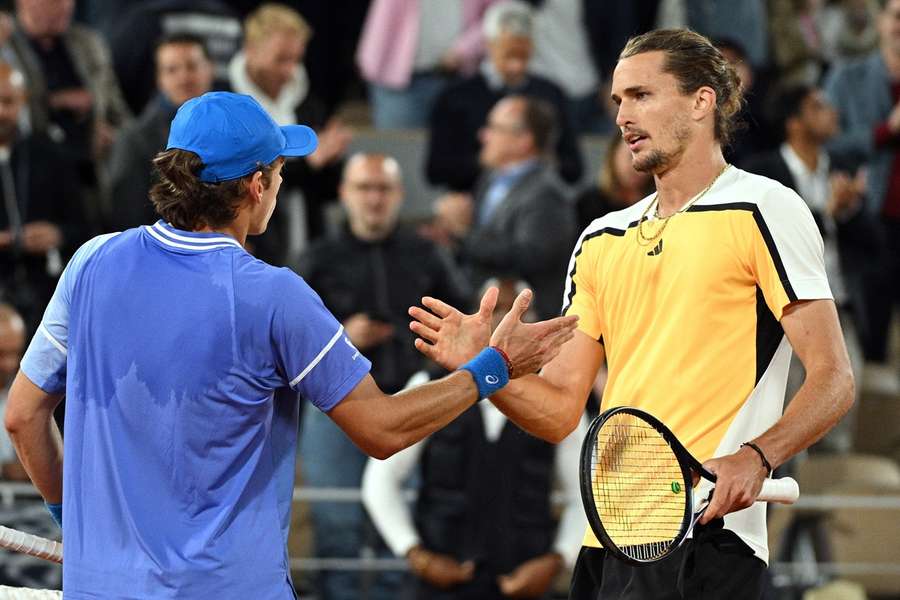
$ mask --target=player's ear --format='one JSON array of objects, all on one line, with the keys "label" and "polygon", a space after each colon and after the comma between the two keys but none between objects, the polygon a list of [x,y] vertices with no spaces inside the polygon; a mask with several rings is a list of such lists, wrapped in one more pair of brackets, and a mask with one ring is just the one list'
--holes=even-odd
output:
[{"label": "player's ear", "polygon": [[252,199],[255,204],[262,200],[262,195],[265,188],[262,178],[263,178],[263,171],[256,171],[251,177],[249,186],[248,187]]}]

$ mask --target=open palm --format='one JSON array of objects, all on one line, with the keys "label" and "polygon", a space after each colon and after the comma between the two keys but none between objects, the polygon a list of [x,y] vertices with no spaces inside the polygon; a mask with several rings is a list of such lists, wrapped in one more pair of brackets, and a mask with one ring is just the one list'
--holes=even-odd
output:
[{"label": "open palm", "polygon": [[418,337],[415,341],[415,346],[422,354],[449,370],[454,370],[471,359],[489,344],[491,336],[491,317],[498,298],[498,288],[490,287],[483,296],[478,311],[472,314],[466,314],[436,298],[424,297],[421,302],[428,310],[418,307],[411,307],[408,312],[414,320],[410,323],[410,328]]}]

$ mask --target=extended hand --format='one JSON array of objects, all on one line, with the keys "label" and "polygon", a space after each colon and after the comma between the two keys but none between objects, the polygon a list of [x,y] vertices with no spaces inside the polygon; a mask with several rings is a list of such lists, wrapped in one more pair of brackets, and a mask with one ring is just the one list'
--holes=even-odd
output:
[{"label": "extended hand", "polygon": [[562,560],[559,554],[553,553],[548,553],[522,563],[511,574],[498,576],[498,585],[503,595],[514,598],[536,598],[542,596],[554,581],[562,566]]},{"label": "extended hand", "polygon": [[510,379],[536,372],[558,354],[562,345],[573,337],[578,320],[577,316],[560,317],[535,323],[525,323],[521,320],[532,300],[532,290],[525,289],[517,296],[510,311],[505,315],[491,337],[490,344],[504,351],[512,364],[512,371],[509,375]]},{"label": "extended hand", "polygon": [[418,307],[411,307],[408,312],[414,320],[410,324],[410,329],[420,337],[415,340],[415,347],[424,355],[449,370],[454,370],[475,356],[489,343],[491,336],[491,316],[497,301],[498,289],[492,286],[485,293],[481,300],[480,307],[476,313],[467,315],[440,300],[430,297],[423,297],[422,302],[431,312]]},{"label": "extended hand", "polygon": [[754,503],[759,495],[764,480],[768,474],[757,453],[750,448],[745,446],[733,454],[704,462],[702,466],[717,476],[713,498],[699,522],[705,524],[712,520],[748,507]]}]

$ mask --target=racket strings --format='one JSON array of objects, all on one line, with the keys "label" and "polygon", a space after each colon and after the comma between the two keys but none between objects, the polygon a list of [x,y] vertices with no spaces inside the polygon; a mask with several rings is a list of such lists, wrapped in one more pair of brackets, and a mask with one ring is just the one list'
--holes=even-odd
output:
[{"label": "racket strings", "polygon": [[674,540],[679,537],[683,525],[685,510],[684,478],[677,458],[667,442],[657,430],[636,416],[624,413],[612,416],[599,430],[592,453],[592,487],[594,503],[603,528],[610,539],[622,552],[639,560],[651,560],[667,553]]}]

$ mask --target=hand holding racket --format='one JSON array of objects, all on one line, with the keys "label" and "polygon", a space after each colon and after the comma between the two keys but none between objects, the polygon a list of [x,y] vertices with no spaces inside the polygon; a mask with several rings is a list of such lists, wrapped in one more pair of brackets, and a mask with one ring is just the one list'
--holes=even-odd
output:
[{"label": "hand holding racket", "polygon": [[[693,493],[694,483],[701,477],[715,483],[716,475],[703,467],[684,447],[667,427],[646,412],[631,407],[617,407],[604,412],[592,422],[582,448],[580,470],[582,498],[588,521],[594,533],[605,549],[618,558],[632,565],[650,564],[667,557],[680,547],[709,505],[706,498],[695,514]],[[793,478],[765,479],[756,500],[792,504],[799,496],[799,488]],[[724,502],[720,502],[716,510],[721,510]]]}]

